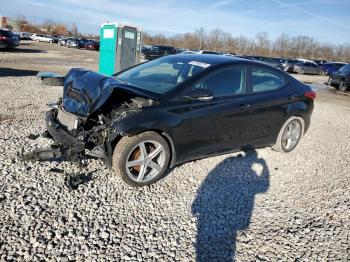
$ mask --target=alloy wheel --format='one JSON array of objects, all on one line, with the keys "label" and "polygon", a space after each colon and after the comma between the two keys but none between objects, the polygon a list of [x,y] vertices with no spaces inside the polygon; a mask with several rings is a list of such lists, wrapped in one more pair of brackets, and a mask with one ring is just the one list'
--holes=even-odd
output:
[{"label": "alloy wheel", "polygon": [[140,182],[145,183],[151,180],[155,177],[159,175],[162,171],[165,165],[166,155],[165,151],[162,145],[158,142],[154,140],[149,140],[138,143],[130,152],[127,158],[125,168],[126,166],[127,175],[133,180],[140,183]]},{"label": "alloy wheel", "polygon": [[285,129],[282,136],[282,144],[283,148],[287,151],[290,151],[294,149],[298,143],[301,137],[302,133],[302,127],[299,121],[295,120],[294,120],[290,122]]}]

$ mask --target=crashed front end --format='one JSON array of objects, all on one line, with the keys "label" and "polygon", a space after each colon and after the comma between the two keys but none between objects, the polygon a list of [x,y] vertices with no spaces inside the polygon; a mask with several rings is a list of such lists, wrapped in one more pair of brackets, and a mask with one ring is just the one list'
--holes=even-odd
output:
[{"label": "crashed front end", "polygon": [[64,83],[63,97],[56,103],[50,104],[51,109],[46,114],[46,126],[48,134],[55,142],[52,152],[49,150],[43,152],[37,151],[36,159],[41,160],[48,160],[49,158],[62,157],[68,161],[78,162],[87,156],[101,158],[108,167],[111,167],[111,159],[113,152],[113,144],[118,137],[124,135],[115,127],[117,123],[130,116],[140,112],[146,107],[152,106],[156,103],[157,98],[142,90],[129,85],[121,81],[114,77],[108,77],[89,70],[81,69],[72,69],[66,76]]}]

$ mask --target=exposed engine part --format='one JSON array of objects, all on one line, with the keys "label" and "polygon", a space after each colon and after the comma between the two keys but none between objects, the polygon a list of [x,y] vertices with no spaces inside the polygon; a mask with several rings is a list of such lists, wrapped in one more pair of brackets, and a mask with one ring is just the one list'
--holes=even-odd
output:
[{"label": "exposed engine part", "polygon": [[136,97],[131,99],[132,103],[131,104],[137,108],[142,108],[152,106],[154,104],[154,100],[150,99],[148,99],[141,97]]},{"label": "exposed engine part", "polygon": [[22,154],[22,159],[25,161],[44,161],[55,160],[60,158],[64,155],[63,154],[60,147],[59,147],[51,146],[53,147],[45,148],[40,148],[36,149],[31,152],[24,154]]},{"label": "exposed engine part", "polygon": [[106,156],[105,150],[102,147],[102,145],[100,145],[93,148],[93,149],[87,152],[88,155],[99,158],[105,158]]}]

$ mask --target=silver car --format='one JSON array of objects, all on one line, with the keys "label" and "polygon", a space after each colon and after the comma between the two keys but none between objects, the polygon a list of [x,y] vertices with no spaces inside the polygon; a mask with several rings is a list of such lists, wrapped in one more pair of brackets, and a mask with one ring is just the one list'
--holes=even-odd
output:
[{"label": "silver car", "polygon": [[315,63],[307,62],[302,62],[295,64],[294,68],[294,72],[298,73],[299,74],[313,74],[317,75],[321,74],[323,70]]}]

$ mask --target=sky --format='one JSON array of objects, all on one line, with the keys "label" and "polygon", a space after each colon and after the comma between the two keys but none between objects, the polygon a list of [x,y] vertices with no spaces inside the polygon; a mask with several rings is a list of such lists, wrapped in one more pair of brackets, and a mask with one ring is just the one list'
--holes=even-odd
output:
[{"label": "sky", "polygon": [[286,33],[291,36],[300,35],[310,36],[323,43],[341,44],[350,43],[350,0],[225,0],[214,1],[204,0],[126,0],[121,1],[117,0],[0,0],[0,15],[10,16],[25,15],[30,21],[39,22],[49,19],[69,25],[76,23],[80,32],[98,34],[100,24],[106,21],[113,22],[129,22],[142,27],[144,31],[152,34],[161,33],[170,36],[179,33],[192,32],[197,28],[203,27],[207,31],[218,28],[235,36],[243,35],[249,37],[255,37],[258,32],[267,32],[270,38],[274,39],[282,33]]}]

